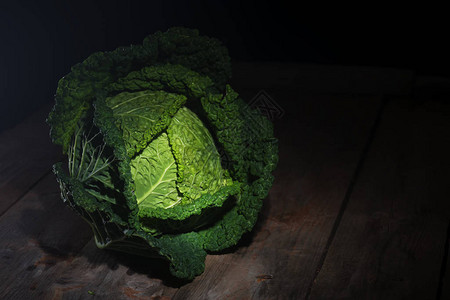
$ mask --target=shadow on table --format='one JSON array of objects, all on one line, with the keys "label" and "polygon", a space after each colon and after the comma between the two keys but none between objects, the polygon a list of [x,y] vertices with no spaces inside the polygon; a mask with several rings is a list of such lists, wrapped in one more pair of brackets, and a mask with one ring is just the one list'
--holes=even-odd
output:
[{"label": "shadow on table", "polygon": [[[88,224],[61,201],[58,189],[55,183],[51,193],[37,195],[33,201],[36,208],[23,210],[20,217],[19,226],[26,240],[30,241],[33,247],[39,247],[44,254],[37,258],[35,263],[29,266],[30,271],[40,264],[45,265],[45,271],[50,273],[58,271],[64,273],[65,281],[71,278],[75,281],[79,280],[76,276],[105,264],[112,271],[118,269],[120,265],[128,267],[127,275],[141,274],[151,279],[160,279],[167,286],[177,288],[189,282],[172,276],[169,271],[169,263],[162,259],[152,259],[109,250],[104,251],[95,246],[92,233]],[[257,223],[252,231],[243,235],[239,243],[234,246],[214,254],[223,254],[232,253],[249,246],[255,237],[264,225],[270,208],[268,199],[266,199]]]}]

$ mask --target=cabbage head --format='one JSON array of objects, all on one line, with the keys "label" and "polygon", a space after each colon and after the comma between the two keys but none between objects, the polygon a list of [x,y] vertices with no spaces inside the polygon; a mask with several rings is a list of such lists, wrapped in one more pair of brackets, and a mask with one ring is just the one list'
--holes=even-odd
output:
[{"label": "cabbage head", "polygon": [[207,252],[216,252],[237,244],[242,235],[252,229],[273,181],[272,173],[277,163],[277,141],[273,135],[272,124],[258,112],[250,108],[227,83],[231,75],[230,61],[227,51],[218,40],[202,36],[195,30],[177,27],[164,32],[158,32],[145,38],[142,45],[121,47],[113,51],[94,53],[81,63],[72,67],[71,72],[59,81],[55,98],[55,104],[47,120],[51,128],[51,138],[67,156],[67,164],[57,163],[53,167],[61,189],[62,199],[90,224],[97,246],[143,256],[163,258],[168,261],[171,273],[176,277],[189,280],[202,273]]}]

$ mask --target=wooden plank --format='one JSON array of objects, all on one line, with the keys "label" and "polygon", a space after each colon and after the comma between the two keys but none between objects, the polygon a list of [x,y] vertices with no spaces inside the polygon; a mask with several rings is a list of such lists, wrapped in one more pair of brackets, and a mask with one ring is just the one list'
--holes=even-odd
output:
[{"label": "wooden plank", "polygon": [[380,127],[349,201],[348,205],[322,268],[311,291],[310,299],[432,299],[436,297],[440,271],[446,238],[446,231],[450,216],[450,203],[448,199],[450,188],[448,182],[450,166],[450,137],[448,133],[450,126],[450,110],[448,104],[431,101],[413,102],[409,99],[396,99],[389,103],[383,116]]},{"label": "wooden plank", "polygon": [[450,297],[450,243],[450,221],[449,224],[447,231],[447,238],[446,251],[447,255],[443,260],[441,268],[441,276],[442,276],[438,293],[438,295],[437,299],[444,300],[449,299]]},{"label": "wooden plank", "polygon": [[11,129],[0,133],[0,215],[3,213],[23,195],[40,178],[51,169],[52,164],[61,159],[61,150],[57,147],[51,144],[49,136],[49,126],[44,122],[51,108],[49,103],[32,115],[23,122]]},{"label": "wooden plank", "polygon": [[175,299],[303,299],[311,283],[342,201],[373,122],[380,103],[379,99],[359,97],[307,96],[292,92],[268,90],[274,100],[283,99],[280,103],[287,113],[283,118],[275,122],[276,134],[280,141],[280,161],[276,171],[274,185],[267,199],[259,223],[252,234],[247,235],[234,251],[218,255],[208,255],[205,272],[191,283],[181,287],[175,295]]},{"label": "wooden plank", "polygon": [[146,265],[147,269],[138,268],[136,262],[141,260],[122,256],[122,263],[118,262],[119,255],[97,249],[92,240],[92,234],[88,225],[78,216],[62,203],[54,175],[48,173],[52,164],[61,158],[60,149],[51,144],[48,135],[49,129],[44,120],[51,108],[48,104],[24,122],[0,135],[0,209],[0,248],[1,253],[0,264],[2,268],[0,274],[0,299],[27,299],[40,298],[49,299],[90,297],[88,291],[95,293],[97,298],[108,298],[111,294],[116,299],[142,299],[148,296],[163,297],[170,294],[170,288],[165,287],[163,292],[161,279],[148,280],[150,265]]},{"label": "wooden plank", "polygon": [[98,299],[147,299],[152,296],[165,297],[176,289],[164,286],[161,279],[149,278],[152,268],[149,259],[142,264],[142,259],[129,257],[98,249],[93,242],[91,230],[87,224],[61,201],[57,184],[52,173],[46,177],[20,201],[0,218],[0,283],[0,299],[77,299],[90,297],[90,293],[94,293]]},{"label": "wooden plank", "polygon": [[[177,289],[175,287],[165,286],[163,280],[158,272],[163,268],[168,269],[167,265],[162,266],[161,261],[150,260],[98,249],[92,239],[73,260],[65,264],[60,264],[55,267],[48,278],[53,283],[50,285],[41,285],[40,290],[52,299],[83,299],[95,294],[95,299],[170,299]],[[155,273],[158,274],[155,278]]]},{"label": "wooden plank", "polygon": [[0,273],[0,299],[32,299],[45,295],[45,289],[40,289],[41,284],[46,286],[49,282],[47,274],[51,273],[54,266],[60,264],[67,264],[73,257],[91,238],[89,227],[67,207],[62,203],[54,174],[49,174],[18,202],[0,218],[0,263],[2,267]]},{"label": "wooden plank", "polygon": [[[89,297],[89,291],[95,293],[96,298],[118,299],[159,297],[192,298],[220,298],[224,295],[234,298],[273,298],[286,296],[301,299],[304,295],[316,269],[344,194],[379,104],[378,99],[318,96],[302,97],[302,101],[298,102],[298,95],[274,91],[271,95],[276,99],[286,99],[282,104],[287,113],[276,125],[277,135],[280,139],[280,164],[276,174],[277,179],[264,210],[261,221],[253,234],[247,235],[235,253],[208,256],[206,273],[192,283],[184,286],[177,292],[173,282],[164,281],[164,273],[149,262],[140,267],[141,260],[118,255],[97,249],[90,240],[91,234],[86,224],[60,202],[58,189],[52,175],[48,176],[0,218],[0,249],[3,249],[1,265],[7,266],[0,273],[0,298],[13,299],[48,298],[78,299]],[[299,110],[298,115],[292,113]]]}]

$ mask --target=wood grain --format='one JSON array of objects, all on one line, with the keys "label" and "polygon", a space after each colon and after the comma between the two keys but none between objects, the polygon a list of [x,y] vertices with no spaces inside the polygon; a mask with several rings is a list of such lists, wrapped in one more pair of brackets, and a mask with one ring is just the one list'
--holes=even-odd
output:
[{"label": "wood grain", "polygon": [[51,273],[49,279],[52,284],[48,286],[47,293],[51,299],[74,299],[87,298],[91,295],[98,299],[170,299],[175,292],[177,288],[164,285],[163,279],[154,276],[155,271],[154,266],[160,267],[160,262],[156,261],[146,260],[139,257],[132,257],[98,249],[92,239],[69,263],[57,265]]},{"label": "wood grain", "polygon": [[445,300],[450,298],[450,247],[449,249],[450,241],[450,221],[449,224],[447,232],[447,256],[443,259],[443,263],[441,267],[441,277],[442,275],[440,289],[438,292],[438,296],[440,300]]},{"label": "wood grain", "polygon": [[0,274],[0,299],[32,299],[45,296],[48,291],[48,285],[52,282],[49,277],[53,275],[55,265],[62,264],[67,265],[73,257],[90,239],[90,230],[86,224],[66,206],[61,201],[56,181],[53,174],[48,175],[28,193],[12,208],[0,217],[0,265],[2,266]]},{"label": "wood grain", "polygon": [[60,149],[50,143],[48,132],[49,128],[44,122],[51,106],[45,106],[22,123],[0,135],[0,216],[0,265],[2,266],[0,274],[0,299],[38,299],[82,298],[90,296],[87,291],[95,293],[97,298],[110,299],[108,295],[114,294],[116,299],[141,299],[150,296],[162,296],[161,280],[149,280],[147,266],[145,275],[142,268],[135,268],[141,272],[132,271],[133,261],[122,259],[128,267],[118,264],[118,257],[106,251],[99,250],[93,243],[91,230],[83,220],[62,203],[58,186],[54,175],[49,172],[52,164],[61,158]]},{"label": "wood grain", "polygon": [[273,91],[269,93],[275,101],[282,98],[286,115],[275,123],[277,134],[280,140],[280,162],[275,174],[275,183],[265,204],[261,220],[253,235],[248,235],[235,252],[219,255],[211,255],[207,257],[206,271],[191,283],[181,287],[175,295],[174,299],[303,299],[314,275],[342,201],[373,122],[380,102],[378,98],[338,96],[310,96]]},{"label": "wood grain", "polygon": [[[306,299],[434,299],[441,279],[441,300],[448,298],[450,287],[449,258],[443,266],[447,230],[450,219],[449,185],[450,115],[449,105],[444,102],[403,99],[393,99],[384,111],[379,128],[372,143],[366,144],[380,105],[380,97],[355,95],[354,92],[410,94],[411,73],[391,69],[384,78],[382,70],[348,68],[341,72],[323,73],[325,69],[287,67],[280,64],[268,64],[256,69],[251,65],[238,66],[233,86],[249,101],[263,87],[285,112],[281,118],[274,120],[276,136],[280,139],[280,161],[276,171],[274,185],[267,198],[254,232],[245,235],[239,245],[222,253],[207,255],[205,272],[191,283],[181,284],[169,276],[166,263],[97,249],[89,226],[62,203],[54,176],[48,173],[51,164],[60,159],[59,149],[50,143],[47,125],[43,122],[51,106],[45,107],[24,122],[0,135],[0,299]],[[364,145],[371,146],[359,172],[354,173],[362,157]],[[316,93],[326,90],[342,95]],[[319,88],[325,79],[326,88]],[[305,82],[315,82],[310,87]]]},{"label": "wood grain", "polygon": [[323,266],[312,289],[310,299],[434,299],[436,295],[450,212],[448,197],[450,190],[448,182],[450,165],[449,161],[450,141],[448,133],[450,112],[448,104],[432,101],[413,102],[409,100],[397,99],[389,103],[382,118],[380,127],[356,185]]},{"label": "wood grain", "polygon": [[51,144],[49,136],[49,126],[44,122],[50,110],[51,105],[46,105],[15,127],[0,133],[0,215],[3,213],[32,187],[46,172],[50,171],[52,164],[61,159],[61,150],[57,147]]},{"label": "wood grain", "polygon": [[143,266],[136,265],[139,259],[131,259],[125,256],[98,249],[93,242],[90,228],[82,219],[62,203],[55,177],[51,173],[11,209],[6,212],[0,219],[0,264],[2,268],[0,274],[0,299],[83,299],[89,297],[93,293],[97,299],[146,299],[167,296],[172,289],[163,285],[162,280],[149,277],[151,273],[151,262],[145,262]]}]

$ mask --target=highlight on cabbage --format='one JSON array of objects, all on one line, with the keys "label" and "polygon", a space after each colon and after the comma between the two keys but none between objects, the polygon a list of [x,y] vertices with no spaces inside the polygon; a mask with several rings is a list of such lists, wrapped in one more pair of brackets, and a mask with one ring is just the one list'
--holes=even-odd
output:
[{"label": "highlight on cabbage", "polygon": [[60,145],[67,156],[67,165],[60,162],[54,165],[54,172],[60,185],[62,199],[90,224],[97,246],[143,256],[163,258],[168,261],[171,273],[181,279],[191,279],[203,272],[206,252],[216,252],[235,245],[244,233],[253,229],[263,202],[273,182],[272,172],[277,164],[277,141],[274,137],[272,124],[257,111],[250,108],[227,83],[231,75],[230,60],[226,49],[218,40],[198,35],[198,30],[176,27],[164,32],[157,32],[144,39],[143,44],[119,48],[113,51],[94,53],[84,61],[72,67],[71,72],[59,81],[54,106],[47,120],[51,128],[50,134],[54,143]]}]

